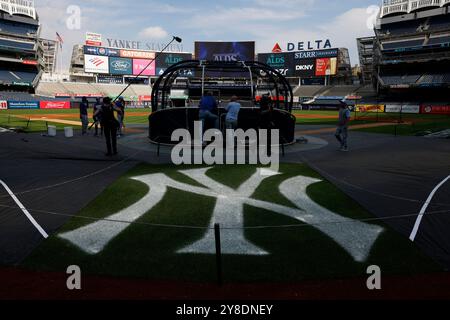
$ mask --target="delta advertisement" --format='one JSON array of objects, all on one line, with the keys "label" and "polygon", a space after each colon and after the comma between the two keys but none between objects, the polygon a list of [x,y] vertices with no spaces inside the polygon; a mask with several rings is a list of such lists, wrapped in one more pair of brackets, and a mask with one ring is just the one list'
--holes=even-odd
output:
[{"label": "delta advertisement", "polygon": [[294,64],[293,59],[293,55],[290,53],[264,53],[262,54],[258,54],[258,62],[264,63],[275,69],[283,75],[283,76],[290,77],[294,76],[294,70],[293,66]]},{"label": "delta advertisement", "polygon": [[69,109],[71,108],[71,104],[70,101],[40,101],[40,109]]},{"label": "delta advertisement", "polygon": [[132,59],[122,58],[110,58],[109,61],[109,73],[113,75],[132,75],[133,73],[133,63]]},{"label": "delta advertisement", "polygon": [[87,73],[91,73],[108,74],[109,72],[109,64],[108,57],[92,55],[85,55],[85,72]]},{"label": "delta advertisement", "polygon": [[[192,54],[188,53],[161,53],[156,59],[156,74],[158,75],[162,75],[167,69],[173,65],[178,63],[184,61],[192,60]],[[194,74],[192,70],[185,70],[184,74],[180,75],[186,77],[193,76]]]},{"label": "delta advertisement", "polygon": [[8,109],[39,109],[40,107],[39,101],[9,101],[8,104]]},{"label": "delta advertisement", "polygon": [[151,60],[139,59],[133,59],[133,75],[137,76],[138,75],[142,72],[142,74],[140,75],[147,76],[155,76],[156,72],[155,63],[150,64]]}]

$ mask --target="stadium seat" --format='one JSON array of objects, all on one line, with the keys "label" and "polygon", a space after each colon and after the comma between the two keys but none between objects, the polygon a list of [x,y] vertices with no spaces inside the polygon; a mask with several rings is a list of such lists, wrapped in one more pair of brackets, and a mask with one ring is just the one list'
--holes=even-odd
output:
[{"label": "stadium seat", "polygon": [[21,35],[24,36],[37,35],[38,27],[39,26],[33,26],[29,24],[24,24],[16,23],[9,21],[5,20],[1,20],[0,23],[0,33],[7,34]]},{"label": "stadium seat", "polygon": [[401,84],[409,85],[417,83],[417,82],[421,75],[405,75],[401,76],[382,76],[383,82],[387,85],[403,85]]},{"label": "stadium seat", "polygon": [[18,71],[4,70],[0,70],[0,81],[8,82],[12,83],[13,82],[22,82],[33,83],[37,75],[37,73],[29,72]]},{"label": "stadium seat", "polygon": [[425,39],[426,38],[421,38],[421,39],[393,42],[382,42],[383,50],[385,50],[404,49],[414,47],[418,47],[423,46]]},{"label": "stadium seat", "polygon": [[450,43],[450,36],[445,36],[441,37],[437,37],[431,38],[430,39],[427,45],[449,44],[447,43]]},{"label": "stadium seat", "polygon": [[18,50],[20,51],[25,50],[32,51],[34,48],[36,44],[34,43],[27,42],[11,41],[3,39],[0,39],[0,47],[4,48],[8,50]]}]

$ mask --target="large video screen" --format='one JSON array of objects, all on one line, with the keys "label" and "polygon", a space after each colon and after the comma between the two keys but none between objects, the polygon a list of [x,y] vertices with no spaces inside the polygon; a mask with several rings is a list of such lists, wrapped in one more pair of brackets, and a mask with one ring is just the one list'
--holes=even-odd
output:
[{"label": "large video screen", "polygon": [[[201,60],[221,62],[254,61],[255,57],[255,42],[195,42],[195,55],[197,60]],[[248,72],[230,71],[219,70],[217,71],[209,71],[206,73],[206,77],[215,78],[249,78],[250,76]],[[197,72],[197,76],[201,76],[201,72]]]},{"label": "large video screen", "polygon": [[293,54],[288,52],[289,53],[268,53],[258,54],[258,62],[264,63],[275,69],[283,75],[283,76],[290,77],[294,76],[294,70]]},{"label": "large video screen", "polygon": [[[167,69],[168,68],[175,64],[183,61],[192,60],[192,54],[188,53],[161,53],[156,59],[156,75],[162,75]],[[191,71],[187,70],[183,76],[193,76],[193,71]]]},{"label": "large video screen", "polygon": [[250,41],[248,42],[195,42],[195,55],[198,60],[219,61],[224,62],[247,61],[253,61],[255,57],[255,42]]},{"label": "large video screen", "polygon": [[297,52],[275,53],[266,53],[258,54],[258,61],[266,64],[277,70],[286,77],[294,77],[307,78],[332,76],[337,74],[337,67],[338,63],[337,59],[339,51],[338,49],[329,49],[327,50],[303,51]]}]

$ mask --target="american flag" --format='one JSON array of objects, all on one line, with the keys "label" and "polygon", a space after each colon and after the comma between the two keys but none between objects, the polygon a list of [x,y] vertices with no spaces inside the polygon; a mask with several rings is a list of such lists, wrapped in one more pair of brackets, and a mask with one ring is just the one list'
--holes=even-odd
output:
[{"label": "american flag", "polygon": [[64,42],[63,38],[62,38],[58,32],[56,32],[56,36],[57,40],[59,42],[61,49]]}]

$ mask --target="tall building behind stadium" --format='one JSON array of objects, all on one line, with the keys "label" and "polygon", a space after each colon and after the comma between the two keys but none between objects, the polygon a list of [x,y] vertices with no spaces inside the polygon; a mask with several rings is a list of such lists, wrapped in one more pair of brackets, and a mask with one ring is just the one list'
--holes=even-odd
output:
[{"label": "tall building behind stadium", "polygon": [[8,92],[20,92],[29,93],[33,92],[38,82],[43,69],[45,68],[44,61],[43,49],[39,41],[40,31],[39,19],[34,6],[34,2],[29,0],[0,0],[0,86],[4,100]]},{"label": "tall building behind stadium", "polygon": [[415,99],[448,99],[447,92],[450,85],[450,0],[384,0],[375,29],[375,36],[358,39],[359,54],[365,82],[372,83],[378,94],[396,97],[407,97]]}]

